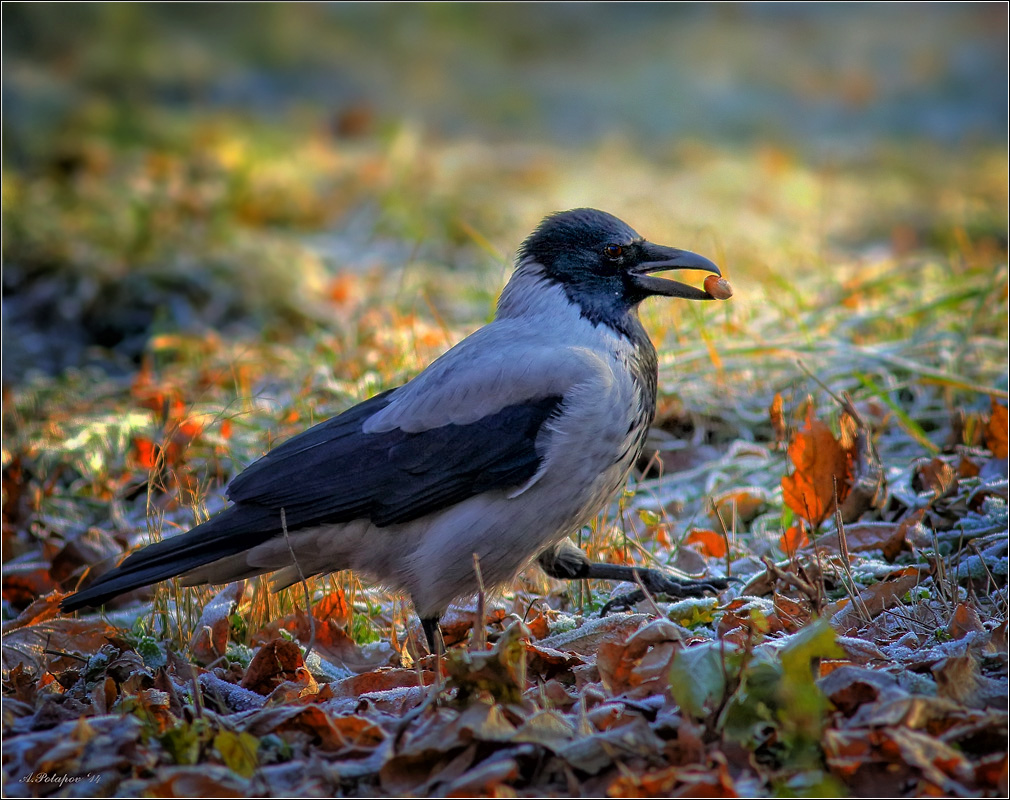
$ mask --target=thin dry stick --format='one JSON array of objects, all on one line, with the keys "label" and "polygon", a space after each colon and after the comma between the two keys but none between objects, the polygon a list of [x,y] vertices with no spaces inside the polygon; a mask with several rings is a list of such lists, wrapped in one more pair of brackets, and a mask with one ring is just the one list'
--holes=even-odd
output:
[{"label": "thin dry stick", "polygon": [[287,546],[304,591],[306,612],[308,616],[310,633],[310,637],[303,656],[303,662],[307,662],[309,656],[313,649],[316,635],[315,619],[311,607],[311,596],[306,579],[291,543],[286,522],[285,508],[281,507],[280,512],[282,529]]},{"label": "thin dry stick", "polygon": [[835,519],[842,565],[844,571],[847,578],[847,587],[854,607],[864,622],[870,622],[872,617],[862,600],[854,581],[851,570],[850,556],[847,544],[847,540],[838,502],[837,483],[836,476],[832,475]]},{"label": "thin dry stick", "polygon": [[484,623],[485,625],[485,590],[480,567],[480,562],[478,554],[474,551],[473,556],[474,568],[478,584],[477,607],[477,619],[474,625],[473,648],[478,651],[484,651],[486,643]]},{"label": "thin dry stick", "polygon": [[[978,546],[973,541],[969,545],[979,560],[985,570],[991,584],[1004,604],[1005,609],[1010,610],[1010,605],[1008,605],[1007,597],[1003,593],[999,586],[996,582]],[[1006,618],[1006,610],[1003,617]]]},{"label": "thin dry stick", "polygon": [[[726,578],[732,577],[731,568],[730,543],[728,530],[716,505],[714,500],[710,495],[709,501],[714,514],[720,525],[725,544],[726,550],[725,558],[726,562]],[[734,523],[736,516],[734,513]]]}]

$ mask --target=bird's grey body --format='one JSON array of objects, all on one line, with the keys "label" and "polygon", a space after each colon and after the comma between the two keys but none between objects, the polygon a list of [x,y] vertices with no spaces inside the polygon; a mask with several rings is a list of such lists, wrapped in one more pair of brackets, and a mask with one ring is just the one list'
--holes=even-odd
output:
[{"label": "bird's grey body", "polygon": [[[407,384],[371,399],[281,445],[236,478],[228,489],[234,506],[190,532],[132,555],[123,565],[65,603],[67,609],[95,603],[135,587],[181,573],[186,583],[221,583],[273,571],[275,585],[290,585],[299,577],[347,569],[409,593],[422,620],[438,619],[452,600],[478,591],[474,554],[487,587],[504,584],[533,559],[588,523],[620,489],[642,450],[656,403],[656,352],[637,316],[638,302],[653,293],[707,300],[705,292],[651,276],[655,270],[685,266],[719,272],[709,261],[690,253],[651,245],[614,217],[590,209],[549,216],[520,249],[516,268],[499,301],[495,319],[452,348]],[[287,536],[282,534],[281,509],[286,519]]]},{"label": "bird's grey body", "polygon": [[[420,617],[438,616],[454,598],[478,591],[473,555],[478,554],[482,580],[489,586],[509,581],[538,553],[587,524],[622,485],[641,450],[652,413],[651,392],[655,382],[655,356],[642,360],[628,340],[608,327],[581,324],[577,309],[566,301],[558,287],[545,287],[536,292],[516,291],[527,280],[538,280],[536,264],[521,265],[522,274],[503,295],[496,319],[450,350],[412,381],[392,393],[390,403],[363,422],[363,435],[397,429],[416,434],[452,424],[470,424],[537,395],[562,396],[559,410],[540,429],[535,446],[542,460],[535,474],[518,486],[490,491],[409,522],[380,527],[360,519],[338,525],[327,525],[289,534],[300,568],[306,575],[350,569],[410,593]],[[245,552],[196,570],[183,578],[199,583],[220,583],[281,568],[274,581],[283,586],[299,580],[285,540],[274,538]],[[566,342],[559,347],[556,330],[571,329]]]}]

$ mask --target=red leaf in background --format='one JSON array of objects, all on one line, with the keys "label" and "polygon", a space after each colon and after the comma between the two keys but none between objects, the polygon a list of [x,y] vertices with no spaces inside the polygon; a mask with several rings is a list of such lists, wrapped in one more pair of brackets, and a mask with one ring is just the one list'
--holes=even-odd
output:
[{"label": "red leaf in background", "polygon": [[996,398],[991,398],[991,415],[985,430],[985,440],[986,446],[992,453],[994,457],[1004,459],[1008,458],[1008,408],[997,403]]},{"label": "red leaf in background", "polygon": [[780,538],[780,547],[790,558],[793,557],[798,549],[809,544],[809,540],[805,530],[802,526],[790,526]]},{"label": "red leaf in background", "polygon": [[724,536],[714,531],[705,529],[693,529],[682,542],[687,545],[694,545],[694,549],[702,555],[715,558],[724,558],[726,554],[726,541]]},{"label": "red leaf in background", "polygon": [[230,439],[233,432],[233,426],[230,419],[224,419],[221,423],[219,430],[220,436],[224,439]]},{"label": "red leaf in background", "polygon": [[782,477],[783,500],[796,514],[804,519],[815,529],[835,510],[835,487],[837,483],[838,502],[843,502],[851,485],[851,472],[849,455],[826,424],[814,418],[812,408],[808,408],[806,422],[803,428],[792,437],[787,452],[790,460],[795,468],[793,473]]},{"label": "red leaf in background", "polygon": [[769,408],[769,415],[772,426],[776,444],[780,445],[786,441],[788,432],[783,409],[783,400],[780,393],[776,393]]},{"label": "red leaf in background", "polygon": [[152,441],[144,437],[136,436],[133,439],[133,457],[139,467],[148,470],[154,469],[156,463],[159,450],[158,446]]},{"label": "red leaf in background", "polygon": [[337,590],[328,594],[312,607],[312,615],[319,620],[329,621],[338,626],[342,627],[346,625],[350,619],[350,610],[343,591]]}]

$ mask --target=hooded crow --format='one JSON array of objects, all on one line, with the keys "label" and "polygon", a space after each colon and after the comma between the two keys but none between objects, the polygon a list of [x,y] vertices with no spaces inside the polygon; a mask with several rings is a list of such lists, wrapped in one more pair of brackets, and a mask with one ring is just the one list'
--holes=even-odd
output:
[{"label": "hooded crow", "polygon": [[[500,296],[494,320],[453,347],[406,384],[373,397],[279,445],[238,475],[227,488],[231,506],[188,532],[145,547],[61,604],[65,611],[100,605],[116,595],[178,575],[189,585],[230,582],[272,571],[275,589],[307,576],[348,569],[410,595],[433,650],[440,620],[452,600],[477,593],[476,553],[485,587],[501,586],[536,558],[549,574],[563,578],[632,578],[632,568],[591,563],[567,538],[598,514],[622,486],[643,449],[657,404],[657,353],[638,317],[638,305],[649,296],[712,300],[708,292],[654,274],[683,267],[721,275],[714,263],[697,254],[648,242],[622,221],[596,209],[578,209],[547,216],[519,248],[514,273]],[[679,582],[653,570],[634,570],[649,585],[674,594],[694,594],[726,583]]]}]

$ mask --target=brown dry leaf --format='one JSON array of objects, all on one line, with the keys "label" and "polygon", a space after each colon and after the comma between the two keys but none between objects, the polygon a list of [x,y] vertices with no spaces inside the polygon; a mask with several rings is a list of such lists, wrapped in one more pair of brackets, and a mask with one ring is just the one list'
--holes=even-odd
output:
[{"label": "brown dry leaf", "polygon": [[122,546],[108,533],[96,527],[92,527],[70,541],[52,558],[50,573],[54,580],[60,583],[70,578],[82,568],[100,564],[105,561],[114,559],[123,552]]},{"label": "brown dry leaf", "polygon": [[478,795],[494,797],[503,796],[508,797],[515,796],[515,792],[506,790],[506,794],[498,795],[497,789],[506,786],[519,776],[519,767],[515,759],[506,756],[498,758],[492,758],[468,770],[464,774],[439,789],[447,797],[471,797]]},{"label": "brown dry leaf", "polygon": [[786,504],[799,516],[806,520],[815,529],[835,510],[834,497],[836,483],[839,502],[843,501],[851,484],[849,456],[826,424],[814,418],[812,407],[808,407],[805,426],[794,434],[787,450],[788,456],[794,467],[794,473],[782,477],[783,498]]},{"label": "brown dry leaf", "polygon": [[244,590],[245,582],[239,581],[227,585],[210,600],[205,606],[190,641],[190,652],[194,659],[200,664],[210,664],[226,653],[231,625],[230,618],[241,599]]},{"label": "brown dry leaf", "polygon": [[528,674],[538,676],[544,680],[549,680],[560,675],[563,675],[573,668],[584,664],[585,660],[574,653],[564,652],[540,645],[542,644],[529,641],[525,643],[526,649]]},{"label": "brown dry leaf", "polygon": [[985,429],[985,444],[995,458],[1008,459],[1008,408],[999,404],[995,398],[991,398],[991,414]]},{"label": "brown dry leaf", "polygon": [[36,625],[59,616],[61,612],[59,606],[60,602],[67,595],[57,590],[37,599],[21,612],[18,617],[3,624],[2,633],[6,634],[14,630],[32,625]]},{"label": "brown dry leaf", "polygon": [[777,618],[781,621],[786,631],[790,633],[794,632],[808,623],[812,617],[813,610],[809,601],[799,601],[773,591],[773,600]]},{"label": "brown dry leaf", "polygon": [[264,695],[270,694],[278,685],[286,680],[297,680],[298,671],[304,671],[304,664],[299,646],[293,642],[279,638],[262,646],[253,658],[239,687]]},{"label": "brown dry leaf", "polygon": [[709,529],[693,529],[684,539],[682,543],[691,546],[703,556],[715,558],[724,558],[726,554],[726,540],[723,535]]},{"label": "brown dry leaf", "polygon": [[[735,599],[725,606],[717,625],[717,633],[725,638],[731,631],[739,631],[744,634],[742,641],[761,641],[768,633],[782,633],[786,628],[774,612],[774,605],[765,600],[752,597],[741,597]],[[735,638],[730,636],[731,642]]]},{"label": "brown dry leaf", "polygon": [[606,790],[609,797],[691,797],[734,798],[739,796],[725,762],[720,759],[718,764],[713,768],[698,764],[670,767],[637,775],[632,773],[626,773],[617,778]]},{"label": "brown dry leaf", "polygon": [[380,741],[384,736],[375,726],[365,720],[366,726],[361,726],[356,722],[351,724],[348,730],[353,739],[348,741],[335,716],[331,717],[318,705],[281,705],[262,709],[240,719],[239,728],[255,736],[261,737],[271,734],[296,733],[309,736],[314,746],[326,751],[338,751],[353,744],[355,748],[365,747],[369,742]]},{"label": "brown dry leaf", "polygon": [[932,492],[938,497],[942,497],[957,487],[957,476],[952,466],[939,458],[934,458],[929,461],[918,465],[916,469],[916,478],[913,482],[913,486],[922,488]]},{"label": "brown dry leaf", "polygon": [[25,609],[38,598],[51,592],[56,588],[55,583],[50,573],[49,564],[40,560],[31,562],[9,563],[4,565],[2,588],[2,596],[4,601],[8,603],[16,609]]},{"label": "brown dry leaf", "polygon": [[872,440],[872,431],[862,420],[855,408],[850,406],[842,415],[840,420],[841,434],[841,444],[849,459],[849,487],[845,497],[839,499],[840,505],[839,511],[844,523],[856,522],[865,512],[882,507],[887,498],[885,471]]},{"label": "brown dry leaf", "polygon": [[[888,756],[895,754],[905,763],[920,769],[926,779],[942,789],[949,787],[948,777],[960,782],[968,782],[974,777],[971,765],[962,754],[927,734],[904,727],[889,727],[881,730],[884,740],[881,744],[880,750]],[[897,754],[892,748],[896,746]]]},{"label": "brown dry leaf", "polygon": [[986,631],[975,608],[965,603],[959,603],[947,627],[947,633],[955,640],[962,639],[970,633],[978,633]]},{"label": "brown dry leaf", "polygon": [[[465,609],[458,606],[451,606],[440,621],[440,627],[447,648],[466,640],[467,635],[477,622],[477,614],[475,610]],[[504,608],[491,608],[486,610],[484,622],[485,626],[500,625],[507,618],[507,613]]]},{"label": "brown dry leaf", "polygon": [[530,637],[528,629],[519,621],[509,627],[490,651],[474,652],[456,649],[449,652],[443,661],[448,677],[448,683],[457,687],[460,701],[473,694],[488,692],[494,697],[505,702],[517,702],[526,688],[526,645]]},{"label": "brown dry leaf", "polygon": [[[887,561],[892,561],[903,551],[911,549],[905,537],[910,527],[920,520],[925,512],[921,508],[908,516],[901,523],[883,522],[873,522],[857,523],[844,526],[847,549],[851,552],[859,552],[880,550]],[[840,545],[837,531],[831,531],[822,535],[806,546],[804,550],[817,551],[823,554],[836,555],[840,553]]]},{"label": "brown dry leaf", "polygon": [[908,696],[906,692],[899,688],[897,679],[885,672],[853,666],[843,665],[832,670],[829,674],[818,681],[819,688],[844,715],[851,716],[861,705]]},{"label": "brown dry leaf", "polygon": [[439,742],[431,742],[431,746],[424,749],[409,748],[384,761],[379,771],[380,785],[385,792],[394,796],[410,796],[421,797],[430,795],[433,786],[446,781],[451,781],[466,773],[474,763],[477,749],[476,743],[465,746],[458,740],[446,736]]},{"label": "brown dry leaf", "polygon": [[952,700],[960,704],[972,707],[980,707],[980,670],[976,659],[971,653],[961,653],[944,659],[935,664],[931,670],[937,685],[938,696]]},{"label": "brown dry leaf", "polygon": [[[419,686],[419,680],[418,672],[412,669],[392,668],[383,668],[352,676],[329,685],[336,697],[358,697],[362,695],[388,691],[394,689]],[[424,669],[421,673],[421,679],[426,687],[434,681],[434,672]]]},{"label": "brown dry leaf", "polygon": [[885,610],[902,602],[903,596],[917,586],[925,576],[918,567],[909,566],[882,580],[860,591],[856,605],[847,597],[833,603],[825,608],[825,615],[829,616],[833,627],[842,635],[854,635],[865,623],[864,614],[873,619]]},{"label": "brown dry leaf", "polygon": [[106,676],[104,680],[97,683],[91,693],[92,706],[96,717],[110,713],[118,697],[118,692],[115,680],[111,676]]},{"label": "brown dry leaf", "polygon": [[356,644],[336,618],[318,617],[314,606],[312,615],[315,622],[314,638],[310,617],[300,608],[282,618],[270,622],[250,637],[250,641],[255,645],[272,641],[279,637],[282,630],[290,633],[293,638],[306,645],[313,640],[313,651],[332,663],[346,667],[354,671],[363,671],[377,667],[375,659],[365,656],[360,646]]},{"label": "brown dry leaf", "polygon": [[529,629],[532,636],[536,639],[544,639],[550,634],[549,621],[544,613],[539,612],[531,619],[525,620],[525,623]]},{"label": "brown dry leaf", "polygon": [[1007,795],[1008,757],[1008,752],[990,754],[978,760],[975,766],[975,781],[980,788],[989,790],[993,792],[999,791],[1003,797]]},{"label": "brown dry leaf", "polygon": [[603,685],[611,695],[624,695],[638,698],[656,694],[663,694],[669,687],[668,677],[674,653],[682,647],[682,638],[676,626],[667,619],[656,619],[638,630],[624,643],[602,643],[597,654],[597,665]]},{"label": "brown dry leaf", "polygon": [[167,767],[158,770],[156,779],[146,784],[144,793],[149,796],[171,798],[213,797],[244,797],[248,795],[249,788],[247,783],[225,767],[213,764],[201,764],[197,766]]},{"label": "brown dry leaf", "polygon": [[109,638],[117,636],[116,630],[100,620],[59,618],[20,628],[4,636],[2,643],[2,664],[5,672],[22,663],[34,671],[41,672],[44,665],[48,664],[51,671],[57,673],[72,667],[79,667],[81,662],[75,658],[55,656],[51,654],[63,652],[88,658],[109,642]]}]

